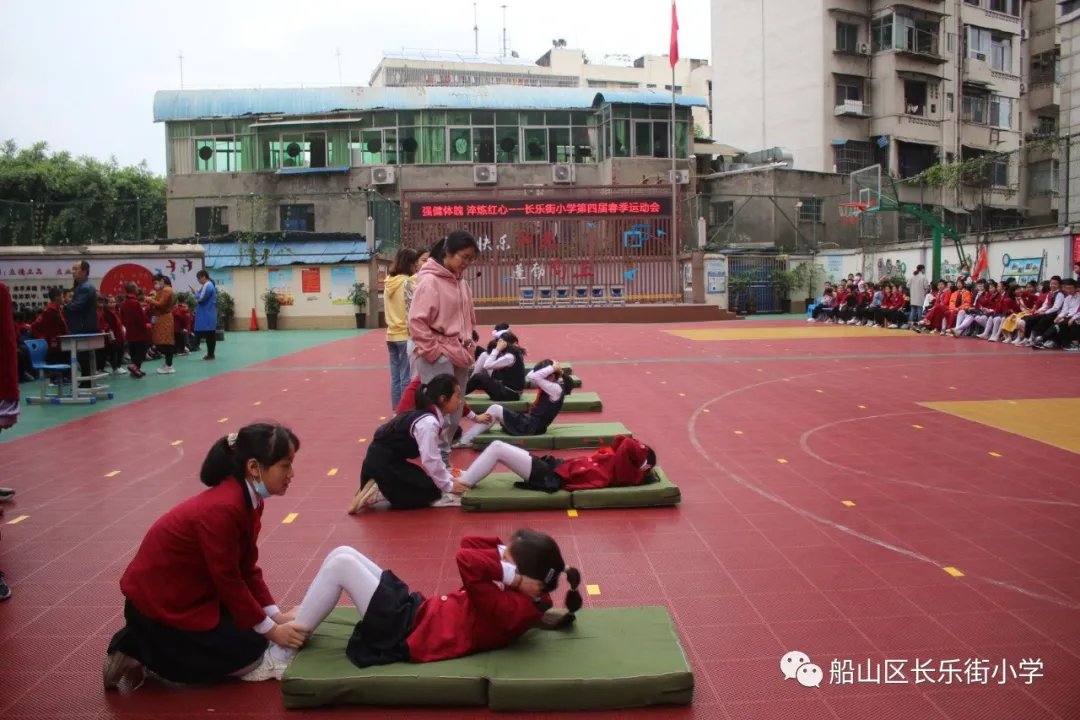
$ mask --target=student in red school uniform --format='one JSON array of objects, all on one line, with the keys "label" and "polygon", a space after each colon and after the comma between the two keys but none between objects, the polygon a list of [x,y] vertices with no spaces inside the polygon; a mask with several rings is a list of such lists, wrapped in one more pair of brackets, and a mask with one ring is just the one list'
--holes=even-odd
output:
[{"label": "student in red school uniform", "polygon": [[483,481],[500,462],[521,478],[523,482],[515,483],[518,488],[552,493],[559,490],[578,491],[611,487],[637,486],[656,482],[657,478],[653,470],[656,465],[656,454],[651,448],[632,438],[617,434],[610,447],[602,447],[592,454],[568,459],[561,459],[550,456],[535,457],[525,450],[501,441],[493,441],[457,479],[462,484],[472,488]]},{"label": "student in red school uniform", "polygon": [[132,378],[142,378],[146,374],[142,368],[151,339],[150,321],[143,306],[138,297],[138,289],[135,284],[130,282],[125,285],[126,295],[119,308],[119,314],[126,337],[131,363],[127,368]]},{"label": "student in red school uniform", "polygon": [[62,311],[61,299],[64,291],[55,287],[50,289],[48,293],[49,301],[44,310],[31,325],[31,333],[34,338],[45,340],[48,345],[46,364],[65,364],[70,362],[70,354],[61,350],[58,338],[69,333],[66,321]]},{"label": "student in red school uniform", "polygon": [[193,318],[186,303],[178,301],[172,312],[174,324],[174,352],[178,355],[185,355],[189,354],[188,341],[189,334],[192,327],[192,322]]},{"label": "student in red school uniform", "polygon": [[997,287],[997,292],[993,295],[990,306],[986,309],[986,320],[983,332],[976,336],[980,339],[989,340],[995,337],[996,331],[1008,316],[1017,311],[1019,307],[1014,298],[1016,288],[1003,281]]},{"label": "student in red school uniform", "polygon": [[946,319],[946,315],[952,296],[952,292],[946,280],[937,280],[937,291],[934,295],[934,304],[926,314],[922,322],[916,325],[914,329],[919,332],[929,330],[930,334],[938,334]]},{"label": "student in red school uniform", "polygon": [[977,280],[976,288],[971,307],[958,313],[955,326],[950,332],[956,339],[963,336],[971,326],[977,323],[981,326],[985,325],[988,313],[995,303],[997,291],[997,285],[995,281]]},{"label": "student in red school uniform", "polygon": [[122,367],[124,340],[123,327],[119,316],[114,307],[113,297],[109,296],[98,296],[98,317],[99,327],[106,335],[106,347],[99,351],[98,366],[102,371],[106,370],[106,363],[112,366],[114,375],[125,375],[128,371]]},{"label": "student in red school uniform", "polygon": [[308,630],[278,608],[258,566],[258,541],[265,499],[285,494],[293,477],[293,461],[301,443],[291,431],[277,424],[253,424],[216,441],[204,460],[199,478],[208,488],[169,510],[151,526],[121,579],[120,588],[125,597],[125,627],[112,637],[103,669],[104,689],[116,690],[123,678],[145,668],[166,680],[181,683],[208,683],[246,675],[262,666],[270,642],[286,648],[301,648]]},{"label": "student in red school uniform", "polygon": [[[533,628],[553,630],[571,626],[582,605],[579,570],[567,566],[554,539],[533,529],[518,529],[506,544],[496,537],[463,537],[455,558],[463,586],[458,591],[426,599],[411,589],[390,570],[385,570],[353,548],[345,546],[334,549],[324,561],[296,613],[297,624],[316,628],[334,609],[344,591],[365,619],[355,627],[345,654],[356,667],[363,668],[403,662],[420,663],[437,662],[506,647]],[[280,679],[297,651],[272,644],[260,669],[243,679],[250,680]],[[566,613],[553,613],[552,595],[564,573],[570,588],[565,597]]]}]

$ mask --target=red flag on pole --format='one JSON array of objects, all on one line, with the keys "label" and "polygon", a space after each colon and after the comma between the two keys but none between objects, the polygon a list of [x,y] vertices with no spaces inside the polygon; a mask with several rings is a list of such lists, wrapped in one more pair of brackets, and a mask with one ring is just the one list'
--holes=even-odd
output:
[{"label": "red flag on pole", "polygon": [[675,0],[672,0],[672,4],[671,33],[669,54],[671,67],[674,69],[679,59],[678,40],[678,30],[679,28]]},{"label": "red flag on pole", "polygon": [[976,281],[980,279],[988,279],[990,274],[989,270],[988,253],[988,247],[984,245],[979,249],[977,261],[972,273],[972,278]]}]

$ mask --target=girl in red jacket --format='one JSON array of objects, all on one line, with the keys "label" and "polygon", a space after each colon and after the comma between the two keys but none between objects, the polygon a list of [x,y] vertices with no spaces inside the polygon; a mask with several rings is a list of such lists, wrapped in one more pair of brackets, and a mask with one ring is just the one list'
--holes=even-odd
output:
[{"label": "girl in red jacket", "polygon": [[494,441],[488,445],[472,465],[456,479],[460,484],[470,487],[477,485],[501,463],[523,479],[515,487],[552,493],[561,489],[571,491],[649,484],[657,479],[653,470],[656,464],[656,455],[652,449],[636,440],[618,434],[610,447],[599,448],[593,455],[564,459],[547,456],[539,457],[502,441]]},{"label": "girl in red jacket", "polygon": [[278,608],[258,566],[258,538],[265,499],[286,493],[293,476],[293,462],[300,442],[290,430],[277,424],[252,424],[217,441],[206,456],[200,472],[200,481],[209,488],[174,507],[153,524],[120,580],[120,588],[125,597],[125,627],[112,638],[103,670],[104,689],[115,690],[126,675],[144,667],[167,680],[180,683],[208,683],[246,675],[262,666],[270,643],[287,648],[300,648],[308,630]]},{"label": "girl in red jacket", "polygon": [[[427,599],[411,590],[389,570],[384,570],[350,546],[336,548],[325,559],[296,613],[297,624],[316,628],[336,606],[342,592],[346,592],[363,617],[346,646],[346,656],[359,668],[403,662],[423,663],[442,661],[505,647],[533,628],[555,629],[571,625],[583,601],[577,589],[581,579],[578,569],[567,567],[555,540],[535,530],[517,530],[506,544],[494,537],[464,537],[455,558],[463,586],[459,590]],[[296,651],[271,645],[266,662],[246,680],[280,679]],[[565,572],[570,587],[565,599],[567,613],[548,613],[553,604],[550,596]]]},{"label": "girl in red jacket", "polygon": [[131,363],[128,368],[132,378],[138,379],[144,377],[146,373],[141,369],[151,341],[150,321],[142,304],[138,297],[139,290],[135,283],[130,282],[125,285],[126,297],[120,304],[119,313],[126,337]]}]

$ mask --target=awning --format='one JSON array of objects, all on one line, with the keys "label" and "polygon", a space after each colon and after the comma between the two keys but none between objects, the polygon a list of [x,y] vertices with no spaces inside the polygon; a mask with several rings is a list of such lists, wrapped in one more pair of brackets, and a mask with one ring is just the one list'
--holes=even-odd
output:
[{"label": "awning", "polygon": [[745,151],[721,143],[713,142],[697,142],[695,141],[693,145],[693,153],[696,155],[737,156],[744,154]]},{"label": "awning", "polygon": [[[255,254],[258,266],[319,265],[367,262],[370,257],[366,241],[361,239],[349,240],[290,240],[280,242],[255,242]],[[242,243],[229,242],[225,243],[205,243],[205,266],[212,269],[243,267],[250,267],[250,256],[245,252],[249,249]],[[264,264],[261,259],[268,254],[268,261]]]},{"label": "awning", "polygon": [[323,174],[335,174],[348,173],[351,168],[347,166],[342,167],[326,167],[316,168],[304,167],[280,168],[275,172],[279,175],[300,175]]}]

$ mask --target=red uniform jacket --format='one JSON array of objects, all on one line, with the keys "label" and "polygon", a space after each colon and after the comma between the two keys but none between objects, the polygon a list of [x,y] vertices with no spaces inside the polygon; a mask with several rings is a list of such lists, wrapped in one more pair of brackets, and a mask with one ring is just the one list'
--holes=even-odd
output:
[{"label": "red uniform jacket", "polygon": [[903,291],[893,292],[884,306],[890,309],[902,309],[906,301]]},{"label": "red uniform jacket", "polygon": [[570,491],[622,486],[641,485],[647,471],[640,469],[648,457],[648,449],[638,441],[618,434],[610,447],[602,448],[590,456],[577,457],[567,460],[556,468],[555,472],[563,481],[563,489]]},{"label": "red uniform jacket", "polygon": [[261,526],[262,506],[251,509],[245,484],[229,478],[216,487],[205,490],[174,507],[152,525],[120,581],[121,591],[141,613],[172,628],[190,631],[210,631],[218,625],[223,604],[241,628],[253,628],[267,617],[263,608],[275,605],[272,596],[264,581],[258,563],[257,539]]},{"label": "red uniform jacket", "polygon": [[975,304],[975,308],[988,312],[993,312],[998,302],[999,294],[984,291]]},{"label": "red uniform jacket", "polygon": [[60,350],[59,337],[69,333],[66,321],[60,308],[50,303],[45,309],[34,321],[31,326],[31,331],[34,338],[46,340],[49,350]]},{"label": "red uniform jacket", "polygon": [[[417,611],[412,630],[406,641],[409,648],[410,660],[417,663],[432,662],[461,657],[474,653],[505,647],[537,624],[545,612],[528,597],[516,591],[502,588],[503,568],[497,547],[502,543],[494,537],[464,537],[455,559],[464,586],[455,592],[427,599]],[[541,601],[550,607],[550,597],[544,596]]]},{"label": "red uniform jacket", "polygon": [[837,303],[837,307],[841,307],[846,304],[846,300],[851,293],[845,289],[840,289],[835,292],[835,295]]},{"label": "red uniform jacket", "polygon": [[18,402],[20,398],[17,348],[18,346],[13,319],[14,315],[14,307],[12,297],[8,288],[4,283],[0,283],[0,400],[6,400]]},{"label": "red uniform jacket", "polygon": [[[415,397],[417,389],[422,384],[418,376],[411,381],[404,391],[395,412],[399,414],[416,409],[416,402]],[[472,412],[468,405],[463,400],[463,415],[467,417]]]},{"label": "red uniform jacket", "polygon": [[120,307],[120,316],[126,335],[127,342],[151,342],[150,322],[144,309],[135,296],[127,295]]},{"label": "red uniform jacket", "polygon": [[111,347],[122,347],[124,343],[124,334],[119,315],[112,308],[106,307],[98,311],[99,327],[104,332],[112,332],[113,338],[109,345]]},{"label": "red uniform jacket", "polygon": [[1016,299],[1007,295],[1003,295],[1000,299],[996,312],[1006,315],[1011,315],[1020,311],[1020,307]]},{"label": "red uniform jacket", "polygon": [[172,311],[174,319],[174,333],[179,334],[186,330],[190,330],[189,326],[192,319],[187,306],[183,304],[177,304]]}]

